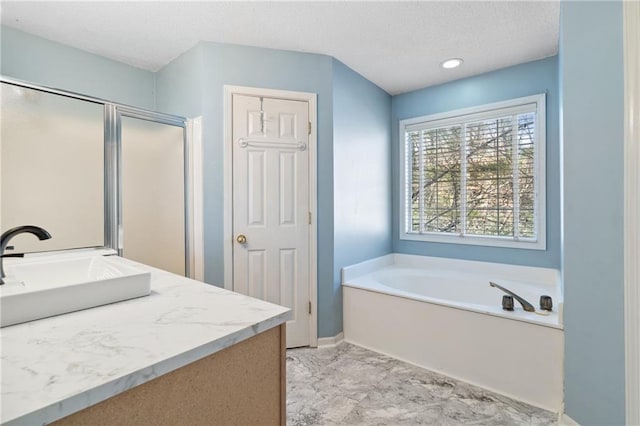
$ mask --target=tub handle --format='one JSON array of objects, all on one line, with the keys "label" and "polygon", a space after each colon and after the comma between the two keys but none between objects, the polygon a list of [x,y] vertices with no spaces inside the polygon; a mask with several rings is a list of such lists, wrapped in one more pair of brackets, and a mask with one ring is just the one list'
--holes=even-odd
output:
[{"label": "tub handle", "polygon": [[533,305],[521,297],[509,290],[493,282],[489,281],[490,286],[493,287],[497,288],[510,295],[520,303],[525,311],[531,312],[535,312],[535,309]]}]

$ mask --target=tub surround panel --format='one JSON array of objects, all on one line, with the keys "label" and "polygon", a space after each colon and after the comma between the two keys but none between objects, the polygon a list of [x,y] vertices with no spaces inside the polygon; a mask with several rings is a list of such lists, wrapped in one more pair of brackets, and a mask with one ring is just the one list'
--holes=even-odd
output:
[{"label": "tub surround panel", "polygon": [[288,309],[131,262],[139,268],[148,268],[151,272],[151,294],[146,297],[13,326],[2,329],[2,422],[9,424],[44,424],[78,411],[277,326],[289,319],[291,313]]},{"label": "tub surround panel", "polygon": [[396,254],[393,253],[371,259],[349,266],[343,267],[341,271],[341,278],[343,284],[352,282],[353,279],[361,276],[366,275],[383,268],[394,265],[396,262]]},{"label": "tub surround panel", "polygon": [[[348,267],[343,269],[344,340],[483,387],[542,408],[556,412],[561,410],[563,395],[563,355],[564,335],[561,322],[563,302],[558,270],[408,255],[395,253]],[[555,309],[548,315],[526,312],[516,303],[515,311],[501,310],[502,291],[488,287],[489,279],[501,283],[530,302],[538,309],[539,295],[552,295]]]},{"label": "tub surround panel", "polygon": [[350,287],[343,287],[345,341],[370,349],[419,366],[557,413],[562,408],[562,354],[564,341],[563,332],[557,329],[456,309]]},{"label": "tub surround panel", "polygon": [[[563,303],[562,288],[559,271],[553,269],[528,267],[513,265],[401,254],[395,253],[343,268],[343,285],[424,302],[466,310],[555,328],[562,329]],[[536,308],[536,313],[524,311],[518,302],[514,300],[515,311],[506,311],[501,308],[501,301],[504,293],[498,289],[489,287],[489,282],[494,282],[521,296]],[[553,310],[548,313],[540,312],[539,301],[542,295],[552,296]]]},{"label": "tub surround panel", "polygon": [[353,279],[373,272],[384,267],[393,266],[448,271],[455,273],[462,272],[468,274],[476,274],[489,276],[495,279],[520,280],[525,277],[526,281],[548,283],[557,287],[560,295],[562,294],[562,287],[560,271],[556,269],[522,266],[500,263],[463,260],[426,256],[404,254],[400,253],[393,253],[345,267],[342,271],[343,283],[348,283]]}]

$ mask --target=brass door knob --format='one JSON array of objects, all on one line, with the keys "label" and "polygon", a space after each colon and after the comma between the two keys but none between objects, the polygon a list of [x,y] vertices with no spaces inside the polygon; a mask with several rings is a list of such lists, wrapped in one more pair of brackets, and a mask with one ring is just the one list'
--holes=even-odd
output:
[{"label": "brass door knob", "polygon": [[237,236],[236,241],[240,244],[246,244],[247,240],[246,236],[241,234]]}]

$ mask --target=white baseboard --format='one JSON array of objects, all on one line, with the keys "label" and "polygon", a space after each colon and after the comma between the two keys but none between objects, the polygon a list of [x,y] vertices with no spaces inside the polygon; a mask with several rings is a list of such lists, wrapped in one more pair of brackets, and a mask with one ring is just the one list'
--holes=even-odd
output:
[{"label": "white baseboard", "polygon": [[344,340],[344,336],[343,332],[341,332],[335,336],[331,337],[326,337],[318,338],[318,348],[331,347],[333,347],[340,343]]},{"label": "white baseboard", "polygon": [[580,426],[578,422],[577,422],[566,414],[567,413],[562,413],[559,417],[559,423],[558,421],[559,426]]}]

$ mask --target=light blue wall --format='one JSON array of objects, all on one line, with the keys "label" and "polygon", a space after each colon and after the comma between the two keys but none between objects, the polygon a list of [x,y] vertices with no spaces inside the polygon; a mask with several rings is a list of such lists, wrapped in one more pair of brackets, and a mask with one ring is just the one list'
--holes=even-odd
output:
[{"label": "light blue wall", "polygon": [[560,209],[559,134],[559,96],[557,66],[557,56],[545,59],[531,62],[460,80],[399,95],[392,97],[392,142],[393,188],[399,188],[399,139],[398,120],[416,117],[546,92],[546,124],[547,128],[546,147],[546,163],[547,247],[546,251],[475,246],[458,244],[435,243],[399,240],[399,190],[393,190],[393,216],[392,227],[394,252],[534,266],[560,268]]},{"label": "light blue wall", "polygon": [[222,283],[223,251],[223,193],[222,157],[223,153],[223,85],[234,85],[311,92],[318,94],[318,204],[319,208],[318,219],[319,288],[325,288],[331,277],[325,271],[332,271],[333,243],[331,236],[333,232],[332,171],[332,121],[331,58],[326,56],[225,44],[204,43],[204,67],[205,71],[204,100],[205,139],[204,154],[206,167],[204,177],[210,188],[204,187],[208,196],[205,200],[205,217],[209,218],[211,225],[205,230],[207,262],[206,275],[211,282]]},{"label": "light blue wall", "polygon": [[[567,413],[583,424],[624,424],[624,363],[622,260],[622,74],[621,7],[619,3],[563,3],[561,57],[550,58],[389,98],[380,90],[337,61],[325,56],[238,46],[202,43],[154,74],[2,26],[1,71],[4,75],[150,109],[204,118],[206,281],[223,285],[222,205],[223,85],[228,84],[313,92],[318,94],[319,125],[318,162],[318,261],[319,337],[333,336],[342,330],[342,310],[337,271],[344,265],[392,251],[552,267],[560,267],[560,226],[564,240],[563,276],[565,284],[565,396]],[[399,241],[398,232],[398,138],[398,120],[547,91],[547,251],[532,251]],[[360,170],[350,154],[366,143],[361,132],[368,132],[367,160],[372,167]],[[563,183],[560,174],[559,127],[559,84],[563,91]],[[391,127],[391,142],[385,149],[383,134]],[[378,178],[372,188],[360,186],[371,179]],[[390,149],[391,161],[383,162],[383,153]],[[386,220],[392,228],[376,227]],[[353,238],[360,238],[360,244],[353,246]],[[565,195],[560,203],[560,187]],[[565,212],[561,222],[561,204]]]},{"label": "light blue wall", "polygon": [[[183,108],[188,109],[187,115],[203,115],[204,186],[205,248],[205,281],[221,286],[224,282],[223,268],[223,85],[247,86],[318,93],[318,148],[317,152],[318,192],[318,292],[319,337],[333,336],[342,329],[336,329],[336,316],[341,317],[341,305],[334,295],[333,288],[333,144],[332,117],[332,59],[328,56],[243,46],[212,43],[202,43],[158,73],[158,105],[161,110],[174,113]],[[184,78],[198,83],[179,81]]]},{"label": "light blue wall", "polygon": [[562,84],[563,146],[563,265],[562,269],[565,295],[564,321],[565,325],[565,409],[568,415],[583,425],[623,425],[625,421],[624,325],[623,254],[623,137],[623,99],[622,2],[562,2],[560,54],[562,58],[560,73]]},{"label": "light blue wall", "polygon": [[61,89],[134,106],[150,109],[155,109],[155,78],[154,73],[140,69],[74,48],[51,41],[4,26],[1,26],[0,42],[1,58],[0,71],[2,75],[42,85]]},{"label": "light blue wall", "polygon": [[204,68],[204,51],[202,43],[194,47],[180,56],[156,73],[156,107],[158,111],[193,118],[202,115],[203,106]]},{"label": "light blue wall", "polygon": [[332,58],[320,55],[211,43],[201,43],[175,60],[157,73],[152,73],[2,26],[2,74],[7,76],[122,103],[192,117],[203,115],[205,251],[205,280],[216,285],[223,285],[223,158],[223,88],[225,84],[311,92],[318,94],[318,280],[319,337],[332,336],[341,331],[341,300],[336,295],[334,286],[333,177],[333,101]]},{"label": "light blue wall", "polygon": [[384,91],[339,61],[333,59],[333,126],[334,210],[334,257],[333,300],[337,309],[330,315],[331,328],[326,330],[326,335],[335,335],[342,330],[342,300],[340,272],[342,267],[387,254],[391,252],[391,206],[390,119],[391,97]]}]

